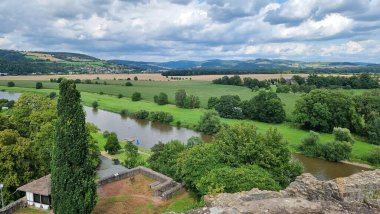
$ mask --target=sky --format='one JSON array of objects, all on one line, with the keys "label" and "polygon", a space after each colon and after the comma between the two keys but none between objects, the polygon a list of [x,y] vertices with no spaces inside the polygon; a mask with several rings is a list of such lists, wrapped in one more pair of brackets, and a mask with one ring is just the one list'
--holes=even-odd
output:
[{"label": "sky", "polygon": [[227,59],[245,60],[261,58],[299,60],[308,61],[347,61],[380,63],[380,0],[0,0],[0,49],[8,49],[34,51],[62,51],[84,53],[104,59],[119,59],[147,61]]}]

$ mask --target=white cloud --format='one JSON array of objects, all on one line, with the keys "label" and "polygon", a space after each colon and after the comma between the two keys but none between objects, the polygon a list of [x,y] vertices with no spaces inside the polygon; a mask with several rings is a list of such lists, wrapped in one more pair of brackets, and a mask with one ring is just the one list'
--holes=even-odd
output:
[{"label": "white cloud", "polygon": [[190,59],[267,57],[300,58],[311,57],[322,60],[328,60],[339,52],[344,57],[359,61],[371,60],[380,62],[380,58],[377,54],[380,29],[380,0],[290,0],[280,3],[273,0],[151,0],[62,0],[58,1],[44,0],[1,0],[0,5],[0,47],[5,48],[68,51],[77,51],[107,58],[131,58],[143,60],[148,59]]}]

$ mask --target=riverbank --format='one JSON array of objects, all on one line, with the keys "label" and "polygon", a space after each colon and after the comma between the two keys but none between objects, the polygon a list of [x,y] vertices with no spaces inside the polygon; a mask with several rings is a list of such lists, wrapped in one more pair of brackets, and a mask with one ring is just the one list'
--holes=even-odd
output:
[{"label": "riverbank", "polygon": [[[128,110],[129,114],[142,109],[149,111],[164,111],[173,114],[174,120],[171,125],[175,125],[179,122],[181,126],[186,128],[195,129],[201,116],[208,110],[204,109],[182,109],[172,105],[168,105],[160,106],[152,102],[146,101],[133,102],[128,98],[122,98],[120,99],[114,96],[97,94],[85,92],[81,92],[83,105],[91,106],[92,102],[97,101],[100,106],[97,108],[117,113],[124,109]],[[270,124],[254,121],[243,120],[245,121],[243,122],[252,123],[258,127],[259,132],[264,132],[272,127],[277,128],[283,135],[289,144],[289,149],[295,153],[303,138],[307,136],[309,132],[304,130],[299,129],[290,123],[276,124]],[[365,156],[371,151],[379,146],[370,144],[357,140],[353,146],[353,148],[350,160],[364,162]],[[38,89],[14,87],[10,88],[4,86],[0,86],[0,90],[10,91],[24,93],[31,93],[48,94],[51,92],[57,92],[57,90],[49,89]],[[226,119],[222,117],[221,122],[230,125],[236,124],[244,121],[241,120]],[[329,134],[321,134],[320,137],[322,142],[333,141],[333,135]]]}]

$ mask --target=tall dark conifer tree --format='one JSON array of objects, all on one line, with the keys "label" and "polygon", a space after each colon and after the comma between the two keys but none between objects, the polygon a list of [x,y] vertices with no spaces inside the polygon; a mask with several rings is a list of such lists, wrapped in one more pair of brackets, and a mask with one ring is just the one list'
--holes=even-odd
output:
[{"label": "tall dark conifer tree", "polygon": [[80,94],[76,89],[75,81],[69,80],[65,80],[60,83],[60,94],[58,102],[58,120],[56,126],[56,139],[53,146],[52,169],[52,203],[55,214],[90,214],[96,204],[96,193],[95,172],[89,161],[89,152],[88,135],[85,126],[85,114],[82,106],[80,102]]}]

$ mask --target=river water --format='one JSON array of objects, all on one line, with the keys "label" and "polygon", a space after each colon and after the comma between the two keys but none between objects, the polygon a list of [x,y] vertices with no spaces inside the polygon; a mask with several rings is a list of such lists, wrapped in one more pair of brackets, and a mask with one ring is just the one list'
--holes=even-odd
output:
[{"label": "river water", "polygon": [[[145,120],[139,120],[127,117],[122,117],[118,114],[102,110],[94,110],[89,107],[84,107],[87,122],[93,123],[101,129],[101,131],[106,131],[115,132],[120,140],[139,140],[139,146],[145,149],[149,149],[154,145],[160,141],[164,143],[173,140],[177,139],[185,143],[190,137],[195,136],[199,137],[208,142],[211,140],[211,136],[205,135],[189,129],[173,127],[167,124],[155,123]],[[339,177],[344,177],[361,171],[365,169],[361,167],[348,164],[330,162],[315,158],[306,157],[306,156],[294,153],[293,158],[299,160],[304,166],[304,171],[312,174],[320,180],[327,180]],[[0,92],[0,98],[15,100],[21,95],[18,93]]]}]

